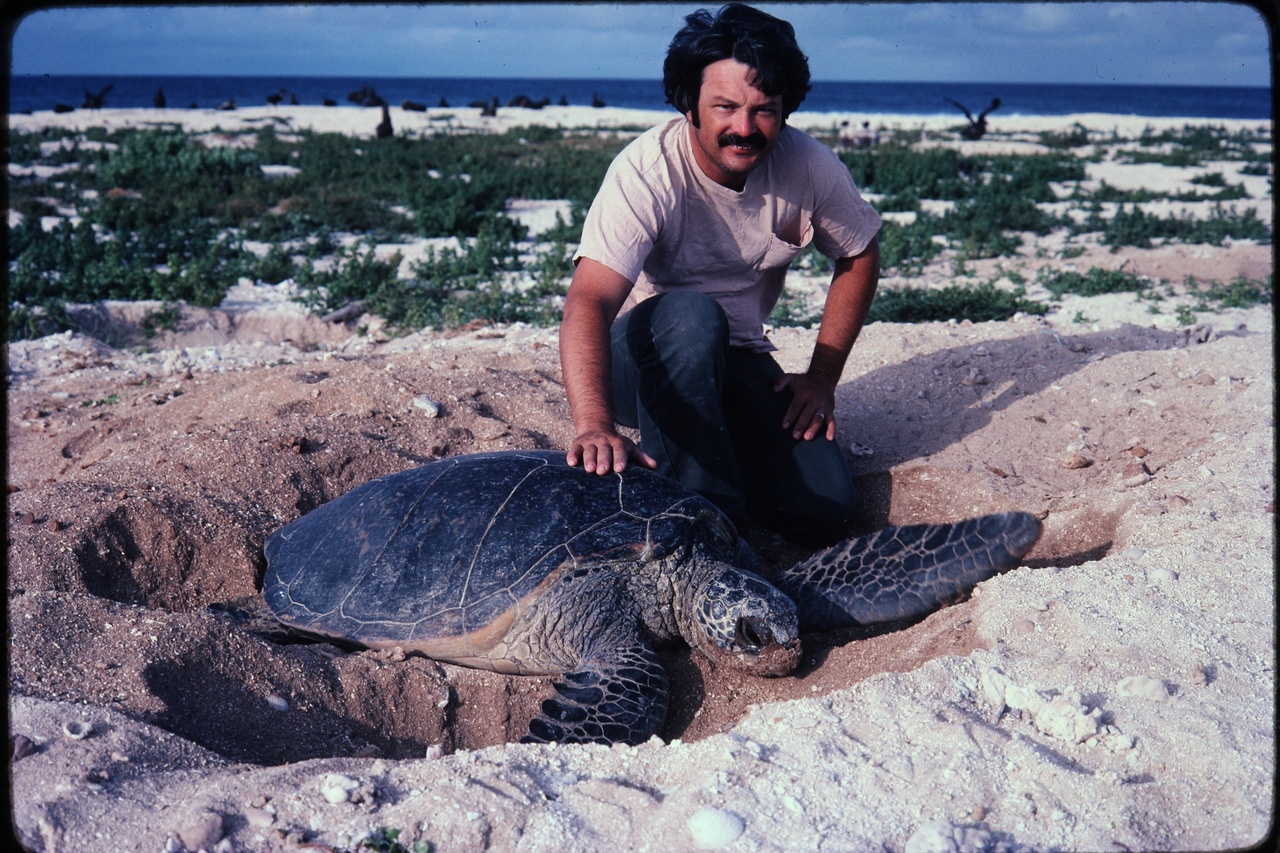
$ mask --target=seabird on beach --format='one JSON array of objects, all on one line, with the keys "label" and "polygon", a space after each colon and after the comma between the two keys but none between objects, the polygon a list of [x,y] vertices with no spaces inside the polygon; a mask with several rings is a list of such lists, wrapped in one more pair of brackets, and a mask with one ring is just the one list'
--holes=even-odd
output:
[{"label": "seabird on beach", "polygon": [[591,102],[591,106],[595,108],[602,108],[606,106],[606,102],[597,95],[597,93],[593,92]]},{"label": "seabird on beach", "polygon": [[96,94],[85,91],[82,108],[87,109],[98,109],[104,106],[106,94],[113,89],[114,84],[109,84],[102,90]]},{"label": "seabird on beach", "polygon": [[394,135],[394,131],[391,120],[388,107],[384,102],[381,107],[382,113],[382,119],[376,128],[376,132],[377,138],[387,138]]},{"label": "seabird on beach", "polygon": [[402,100],[401,109],[407,111],[426,112],[426,105],[423,103],[414,101],[409,99]]},{"label": "seabird on beach", "polygon": [[273,93],[266,96],[266,102],[274,107],[284,101],[284,89],[282,88],[277,92]]},{"label": "seabird on beach", "polygon": [[981,112],[976,120],[965,106],[950,98],[943,98],[948,102],[958,108],[963,112],[970,123],[969,127],[961,130],[961,134],[965,139],[974,140],[980,139],[985,133],[987,129],[986,122],[986,116],[1000,106],[1000,98],[993,98],[989,106]]},{"label": "seabird on beach", "polygon": [[158,88],[153,98],[153,103],[156,109],[162,109],[166,107],[166,99],[162,88]]}]

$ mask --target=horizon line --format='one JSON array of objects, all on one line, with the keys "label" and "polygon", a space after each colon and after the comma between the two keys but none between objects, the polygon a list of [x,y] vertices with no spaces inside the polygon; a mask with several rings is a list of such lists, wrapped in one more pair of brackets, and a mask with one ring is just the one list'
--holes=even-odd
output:
[{"label": "horizon line", "polygon": [[[661,77],[605,77],[583,76],[574,77],[510,76],[459,76],[432,74],[411,75],[399,74],[325,74],[282,72],[255,73],[129,72],[22,72],[8,71],[7,76],[11,79],[18,77],[134,77],[243,78],[357,79],[444,80],[502,80],[576,82],[591,81],[661,82]],[[1080,81],[1060,80],[1056,81],[940,80],[883,79],[867,78],[850,80],[814,78],[811,83],[834,84],[924,84],[957,85],[1036,86],[1052,85],[1075,86],[1129,86],[1151,88],[1257,89],[1270,91],[1271,85],[1190,83],[1153,83],[1110,81]]]}]

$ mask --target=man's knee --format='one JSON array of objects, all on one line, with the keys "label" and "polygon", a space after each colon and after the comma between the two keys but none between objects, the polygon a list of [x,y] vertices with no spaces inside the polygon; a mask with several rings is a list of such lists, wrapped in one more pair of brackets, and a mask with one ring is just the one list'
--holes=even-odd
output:
[{"label": "man's knee", "polygon": [[[652,298],[648,323],[655,341],[678,342],[683,346],[727,347],[729,332],[728,321],[723,309],[713,297],[698,292],[669,292]],[[636,310],[646,306],[643,302]]]}]

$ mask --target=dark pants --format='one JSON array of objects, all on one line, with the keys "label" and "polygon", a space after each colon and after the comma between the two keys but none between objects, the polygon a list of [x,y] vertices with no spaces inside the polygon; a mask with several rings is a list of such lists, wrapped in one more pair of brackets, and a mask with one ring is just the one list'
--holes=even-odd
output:
[{"label": "dark pants", "polygon": [[811,441],[795,440],[781,425],[791,398],[790,392],[774,393],[771,387],[784,372],[771,355],[729,346],[729,331],[724,312],[713,298],[702,294],[674,292],[650,298],[616,320],[612,329],[612,403],[619,423],[640,430],[642,449],[658,461],[658,471],[708,498],[732,518],[749,515],[795,539],[811,543],[828,542],[847,536],[855,508],[855,493],[843,454],[836,443],[819,436]]}]

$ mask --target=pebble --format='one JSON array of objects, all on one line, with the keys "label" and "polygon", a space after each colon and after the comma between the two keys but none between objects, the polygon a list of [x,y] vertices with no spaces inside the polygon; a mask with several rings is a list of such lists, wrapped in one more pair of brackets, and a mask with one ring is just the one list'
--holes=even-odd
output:
[{"label": "pebble", "polygon": [[320,786],[321,794],[329,803],[337,804],[345,802],[350,798],[351,793],[359,787],[359,783],[355,780],[343,775],[334,773],[327,773]]},{"label": "pebble", "polygon": [[11,737],[11,761],[16,762],[21,759],[35,754],[39,752],[39,748],[34,741],[22,734],[16,734]]},{"label": "pebble", "polygon": [[440,414],[440,406],[428,396],[424,394],[416,396],[413,400],[413,405],[422,410],[424,415],[428,418],[437,418]]},{"label": "pebble", "polygon": [[939,819],[923,823],[907,841],[904,849],[905,853],[983,853],[991,848],[992,837],[986,830],[956,826],[946,819]]},{"label": "pebble", "polygon": [[1059,463],[1061,468],[1070,470],[1086,468],[1092,464],[1092,460],[1078,453],[1073,453],[1068,454],[1061,459]]},{"label": "pebble", "polygon": [[1160,584],[1172,582],[1177,580],[1179,576],[1177,572],[1166,567],[1156,567],[1146,571],[1146,576],[1149,582]]},{"label": "pebble", "polygon": [[1166,701],[1169,697],[1168,692],[1163,681],[1146,676],[1138,675],[1124,678],[1117,684],[1117,695],[1121,697],[1135,697],[1160,702]]},{"label": "pebble", "polygon": [[726,810],[707,807],[698,811],[688,819],[687,826],[695,846],[699,849],[713,850],[722,848],[736,840],[745,831],[745,823],[739,815]]},{"label": "pebble", "polygon": [[1077,694],[1072,696],[1056,695],[1036,712],[1033,720],[1035,727],[1045,734],[1071,744],[1080,743],[1093,736],[1097,735],[1100,729],[1101,710],[1097,709],[1087,713]]},{"label": "pebble", "polygon": [[276,694],[271,694],[266,697],[267,704],[274,710],[281,712],[288,711],[290,706],[286,699]]},{"label": "pebble", "polygon": [[246,821],[249,825],[260,829],[271,826],[275,821],[275,816],[264,808],[251,806],[244,809],[244,813]]},{"label": "pebble", "polygon": [[76,740],[81,740],[86,738],[92,733],[93,729],[92,724],[86,721],[71,721],[63,724],[63,733],[69,738]]},{"label": "pebble", "polygon": [[186,848],[191,851],[202,850],[209,850],[223,837],[224,829],[223,819],[221,815],[213,812],[206,812],[192,819],[177,830],[176,834]]},{"label": "pebble", "polygon": [[1134,488],[1143,485],[1152,480],[1152,475],[1145,473],[1139,473],[1123,478],[1116,485],[1122,489]]}]

